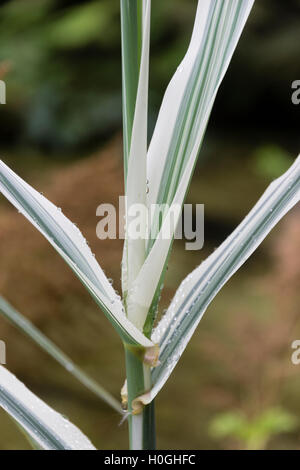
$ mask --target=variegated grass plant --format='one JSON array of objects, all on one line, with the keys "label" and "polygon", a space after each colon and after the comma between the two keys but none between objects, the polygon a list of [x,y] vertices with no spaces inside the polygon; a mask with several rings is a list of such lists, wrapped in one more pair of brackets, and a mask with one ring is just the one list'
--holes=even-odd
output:
[{"label": "variegated grass plant", "polygon": [[[42,195],[25,182],[2,162],[0,166],[0,189],[3,194],[48,240],[79,278],[118,333],[125,349],[127,381],[122,389],[122,398],[129,424],[130,449],[151,449],[155,447],[154,399],[165,384],[181,356],[209,304],[226,282],[248,258],[275,225],[300,200],[300,156],[288,171],[270,185],[248,215],[234,231],[205,261],[183,280],[164,316],[154,329],[155,320],[174,233],[168,239],[160,236],[165,227],[171,207],[175,204],[183,204],[216,95],[227,69],[255,0],[199,0],[192,37],[188,50],[167,88],[149,147],[147,141],[148,89],[151,0],[121,0],[123,100],[124,164],[126,196],[126,233],[122,263],[122,298],[117,294],[90,250],[78,228],[56,207]],[[92,445],[80,431],[38,399],[2,366],[0,372],[0,403],[26,432],[36,447],[47,449],[93,449]],[[122,413],[119,402],[82,371],[61,351],[29,322],[2,298],[0,304],[1,313],[26,333],[70,372],[111,406]],[[135,203],[150,208],[153,203],[163,207],[144,227],[144,236],[134,238],[128,229],[132,216],[131,209]]]}]

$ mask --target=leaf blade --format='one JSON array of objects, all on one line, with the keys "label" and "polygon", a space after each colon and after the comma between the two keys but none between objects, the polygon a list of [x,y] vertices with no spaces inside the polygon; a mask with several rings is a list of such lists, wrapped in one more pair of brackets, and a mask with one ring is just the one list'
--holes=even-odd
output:
[{"label": "leaf blade", "polygon": [[0,160],[0,190],[5,197],[39,230],[71,268],[84,285],[123,339],[137,345],[149,345],[150,341],[142,335],[126,317],[121,300],[109,282],[100,266],[93,256],[86,242],[78,228],[52,203],[23,180]]},{"label": "leaf blade", "polygon": [[54,359],[80,382],[91,391],[104,401],[115,410],[120,413],[122,413],[121,407],[118,401],[106,390],[102,386],[89,376],[80,368],[58,347],[49,339],[25,317],[21,314],[0,295],[0,314],[16,327],[33,340],[37,345]]},{"label": "leaf blade", "polygon": [[211,108],[219,87],[227,69],[254,2],[254,0],[225,0],[221,2],[214,0],[201,0],[198,4],[194,28],[190,45],[187,53],[172,79],[165,94],[148,152],[148,174],[150,190],[148,198],[150,204],[171,204],[179,181],[196,141],[199,148],[202,141]]},{"label": "leaf blade", "polygon": [[209,304],[222,287],[251,255],[272,229],[279,221],[300,199],[300,155],[287,172],[271,184],[244,220],[220,246],[215,252],[211,255],[182,282],[166,313],[154,331],[151,340],[160,344],[160,365],[151,372],[154,385],[149,396],[145,398],[151,401],[161,389],[169,377],[181,356]]},{"label": "leaf blade", "polygon": [[132,283],[136,277],[145,259],[145,246],[146,232],[138,238],[132,236],[129,229],[131,223],[135,216],[129,212],[136,205],[140,205],[146,209],[147,167],[147,138],[148,116],[148,98],[149,64],[150,32],[151,0],[147,0],[145,7],[145,12],[143,20],[143,34],[140,69],[138,86],[132,132],[128,168],[126,191],[126,234],[127,274],[128,284],[127,289],[130,289]]},{"label": "leaf blade", "polygon": [[124,151],[124,175],[126,184],[129,155],[131,143],[131,138],[138,83],[140,62],[141,36],[140,32],[142,20],[142,12],[139,4],[139,0],[120,0],[121,22],[122,56],[122,90],[123,112],[123,129]]},{"label": "leaf blade", "polygon": [[88,439],[79,429],[33,394],[29,389],[4,367],[0,365],[0,405],[24,430],[37,445],[39,447],[46,450],[96,450]]},{"label": "leaf blade", "polygon": [[5,197],[39,230],[55,249],[64,253],[66,260],[71,259],[73,263],[77,264],[84,273],[107,297],[112,298],[116,297],[116,293],[110,284],[101,268],[92,254],[83,236],[79,230],[62,212],[60,208],[58,208],[45,197],[34,189],[17,175],[2,161],[0,161],[0,190]]}]

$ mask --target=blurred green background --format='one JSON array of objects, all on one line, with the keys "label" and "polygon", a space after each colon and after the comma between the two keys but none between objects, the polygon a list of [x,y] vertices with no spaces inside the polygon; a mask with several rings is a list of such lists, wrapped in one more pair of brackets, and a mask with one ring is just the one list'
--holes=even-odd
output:
[{"label": "blurred green background", "polygon": [[[119,0],[78,1],[64,0],[14,0],[1,2],[0,11],[0,77],[7,85],[7,104],[0,106],[1,154],[4,161],[53,201],[81,228],[106,273],[115,280],[116,289],[120,287],[120,264],[122,245],[119,241],[99,241],[96,237],[96,207],[103,202],[116,202],[122,193],[121,84]],[[298,206],[285,219],[250,260],[226,286],[209,309],[175,372],[157,401],[158,446],[162,448],[207,449],[238,448],[300,448],[300,368],[291,364],[291,342],[300,338],[299,297],[300,265],[300,212]],[[181,279],[213,250],[247,213],[269,182],[285,170],[299,151],[299,125],[300,107],[291,104],[292,82],[300,78],[300,1],[258,0],[254,8],[217,99],[188,197],[188,202],[205,204],[205,247],[199,252],[185,252],[183,243],[177,241],[170,263],[161,308],[166,307]],[[124,379],[123,350],[115,333],[69,270],[35,230],[1,197],[0,202],[0,292],[86,370],[117,396]],[[119,417],[80,386],[57,365],[5,321],[0,318],[0,338],[7,343],[7,366],[36,393],[82,428],[99,448],[127,448],[127,425],[118,426]],[[153,0],[151,58],[149,131],[151,135],[164,91],[185,52],[190,38],[197,0]],[[27,442],[4,412],[0,411],[0,449],[28,448]]]}]

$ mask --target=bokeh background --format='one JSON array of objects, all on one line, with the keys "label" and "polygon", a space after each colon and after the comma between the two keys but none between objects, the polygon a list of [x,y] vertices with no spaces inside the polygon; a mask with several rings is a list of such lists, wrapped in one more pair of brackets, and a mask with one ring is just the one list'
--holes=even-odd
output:
[{"label": "bokeh background", "polygon": [[[0,78],[7,84],[7,105],[0,105],[1,155],[5,162],[59,206],[81,228],[97,258],[118,290],[120,286],[120,264],[122,245],[121,241],[101,241],[96,238],[96,208],[101,202],[116,203],[123,192],[121,114],[120,21],[118,0],[14,0],[0,2]],[[223,289],[208,310],[184,355],[157,402],[158,448],[179,449],[229,449],[259,448],[276,449],[300,449],[300,367],[291,364],[291,342],[300,338],[299,295],[300,267],[300,209],[298,205],[279,225],[246,264]],[[243,218],[270,182],[287,168],[299,151],[299,125],[300,107],[291,103],[291,83],[300,78],[300,0],[259,0],[255,6],[217,99],[188,197],[188,203],[205,203],[205,246],[199,253],[185,251],[183,242],[177,241],[171,258],[160,311],[166,307],[181,279],[205,258]],[[0,202],[0,293],[66,352],[85,370],[117,396],[124,379],[124,363],[122,346],[115,332],[69,269],[38,232],[1,197]],[[0,317],[0,338],[7,343],[7,366],[36,393],[82,428],[99,449],[127,448],[127,425],[119,426],[119,416],[81,386],[58,365],[12,326]],[[193,0],[153,0],[151,60],[149,136],[152,131],[165,88],[184,54],[189,41],[197,2]],[[0,410],[0,449],[28,449],[27,441],[4,412]]]}]

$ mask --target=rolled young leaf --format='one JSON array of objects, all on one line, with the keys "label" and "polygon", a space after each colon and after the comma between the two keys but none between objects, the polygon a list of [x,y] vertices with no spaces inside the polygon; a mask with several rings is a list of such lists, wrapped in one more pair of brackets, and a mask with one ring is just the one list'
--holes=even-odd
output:
[{"label": "rolled young leaf", "polygon": [[121,407],[118,401],[106,390],[98,383],[90,377],[81,369],[63,352],[49,339],[30,322],[27,318],[22,315],[14,308],[0,295],[0,315],[4,316],[8,321],[32,339],[40,348],[46,352],[81,383],[100,398],[103,400],[115,410],[120,413],[122,413]]},{"label": "rolled young leaf", "polygon": [[202,317],[208,306],[222,287],[257,248],[272,229],[289,210],[300,201],[300,155],[286,173],[272,183],[244,220],[222,244],[198,267],[182,282],[166,313],[152,334],[152,341],[159,344],[160,348],[159,365],[152,370],[152,378],[153,386],[150,393],[139,399],[144,403],[149,403],[157,394],[163,386],[175,367]]},{"label": "rolled young leaf", "polygon": [[39,448],[46,450],[96,450],[89,440],[79,429],[33,394],[29,389],[4,367],[0,365],[0,405],[24,430]]},{"label": "rolled young leaf", "polygon": [[123,131],[124,153],[124,169],[125,183],[126,185],[128,163],[131,140],[131,136],[134,117],[136,100],[139,77],[140,59],[142,44],[143,9],[141,4],[141,0],[120,0],[121,22],[122,54],[122,90],[123,112]]},{"label": "rolled young leaf", "polygon": [[[143,20],[143,36],[139,79],[131,141],[128,168],[126,191],[126,242],[124,246],[124,256],[123,263],[127,269],[126,278],[127,285],[125,286],[123,281],[123,291],[130,290],[132,284],[145,260],[146,230],[146,216],[141,225],[141,233],[139,237],[131,233],[130,227],[136,216],[133,212],[138,206],[146,209],[147,176],[146,176],[148,109],[148,91],[149,69],[150,26],[151,6],[151,0],[146,0],[146,8]],[[135,323],[135,317],[131,316],[131,312],[127,311],[128,318]]]},{"label": "rolled young leaf", "polygon": [[177,207],[181,208],[183,203],[189,178],[192,162],[190,159],[186,168],[183,176],[178,187],[172,204],[164,220],[161,228],[156,240],[139,273],[135,281],[132,286],[128,300],[128,307],[136,316],[137,326],[142,329],[147,317],[148,312],[155,294],[162,273],[171,247],[173,237],[179,218],[181,214],[181,210],[177,211],[174,218],[172,228],[173,232],[168,234],[169,228],[169,221],[171,220],[172,208]]}]

